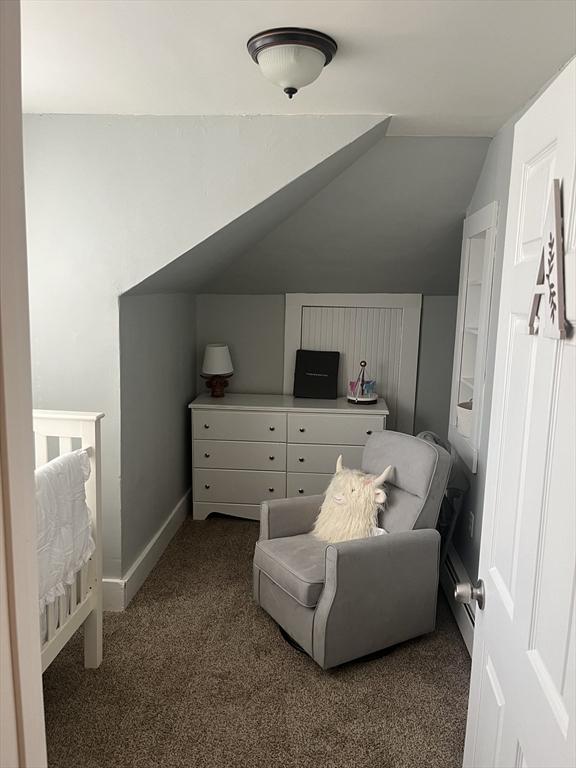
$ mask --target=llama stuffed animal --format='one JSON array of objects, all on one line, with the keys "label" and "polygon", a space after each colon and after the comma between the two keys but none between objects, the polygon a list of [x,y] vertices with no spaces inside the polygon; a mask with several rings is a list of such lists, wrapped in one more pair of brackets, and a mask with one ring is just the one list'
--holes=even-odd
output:
[{"label": "llama stuffed animal", "polygon": [[388,466],[380,476],[369,475],[357,470],[344,468],[341,455],[337,459],[336,472],[326,491],[325,498],[314,526],[313,532],[315,536],[329,543],[365,538],[377,535],[383,531],[377,527],[378,519],[378,507],[386,501],[385,491],[380,487],[392,476],[393,466]]}]

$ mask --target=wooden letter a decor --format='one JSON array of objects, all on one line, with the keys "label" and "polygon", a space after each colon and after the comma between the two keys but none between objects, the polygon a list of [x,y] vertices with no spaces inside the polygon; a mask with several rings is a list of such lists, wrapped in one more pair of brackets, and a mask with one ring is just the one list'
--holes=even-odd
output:
[{"label": "wooden letter a decor", "polygon": [[[554,178],[543,231],[543,244],[529,320],[529,331],[531,335],[542,332],[545,336],[557,339],[565,339],[567,334],[567,326],[565,314],[564,273],[564,255],[560,181]],[[543,295],[545,299],[545,307],[540,306]]]}]

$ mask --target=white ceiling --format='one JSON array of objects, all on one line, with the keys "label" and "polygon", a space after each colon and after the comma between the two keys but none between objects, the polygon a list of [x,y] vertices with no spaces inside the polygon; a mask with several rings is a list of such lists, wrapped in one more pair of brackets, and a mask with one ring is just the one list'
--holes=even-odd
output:
[{"label": "white ceiling", "polygon": [[[573,0],[302,0],[22,0],[24,112],[57,113],[187,115],[244,114],[395,114],[390,134],[491,135],[573,55],[576,47],[576,5]],[[248,36],[267,27],[293,25],[317,28],[333,36],[340,46],[337,56],[316,82],[291,100],[261,76],[245,49]]]}]

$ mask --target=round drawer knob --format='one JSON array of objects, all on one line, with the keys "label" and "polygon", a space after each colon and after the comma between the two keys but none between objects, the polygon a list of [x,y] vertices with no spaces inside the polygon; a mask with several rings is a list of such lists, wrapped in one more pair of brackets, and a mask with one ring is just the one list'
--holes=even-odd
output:
[{"label": "round drawer knob", "polygon": [[298,460],[300,463],[304,463],[305,460],[304,457],[299,457]]},{"label": "round drawer knob", "polygon": [[210,458],[210,454],[208,453],[204,453],[204,457],[206,458]]},{"label": "round drawer knob", "polygon": [[299,430],[300,433],[304,433],[305,432],[305,428],[304,427],[300,427]]},{"label": "round drawer knob", "polygon": [[275,458],[272,454],[270,457],[269,455],[269,460],[273,461]]},{"label": "round drawer knob", "polygon": [[367,435],[371,435],[372,434],[372,430],[367,430],[366,433]]},{"label": "round drawer knob", "polygon": [[274,430],[275,432],[275,428],[274,426],[270,426],[269,429],[269,431],[273,432]]},{"label": "round drawer knob", "polygon": [[203,427],[204,425],[204,429],[208,429],[210,428],[208,424],[204,424]]},{"label": "round drawer knob", "polygon": [[304,489],[303,488],[299,488],[298,491],[299,494],[303,494],[304,493]]},{"label": "round drawer knob", "polygon": [[269,489],[268,487],[268,491],[271,493],[274,492],[274,488],[270,487]]},{"label": "round drawer knob", "polygon": [[211,486],[208,484],[206,484],[204,485],[205,489],[210,489]]}]

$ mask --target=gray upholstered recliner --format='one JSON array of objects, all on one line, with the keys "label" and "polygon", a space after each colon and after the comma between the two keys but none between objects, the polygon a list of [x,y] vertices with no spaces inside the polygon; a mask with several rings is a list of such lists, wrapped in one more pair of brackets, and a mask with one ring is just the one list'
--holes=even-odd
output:
[{"label": "gray upholstered recliner", "polygon": [[310,534],[324,496],[299,497],[265,502],[261,505],[261,529],[254,556],[254,598],[285,631],[295,641],[325,670],[434,630],[439,572],[440,537],[435,528],[451,465],[450,455],[439,446],[405,434],[386,431],[371,435],[364,450],[362,469],[378,476],[388,464],[395,467],[392,483],[387,484],[387,502],[379,522],[390,534],[328,545]]}]

